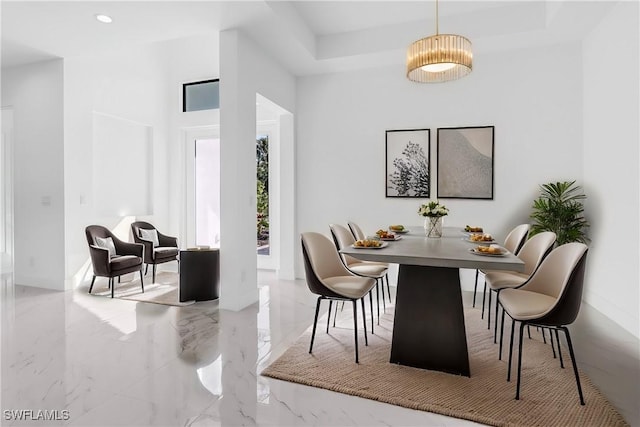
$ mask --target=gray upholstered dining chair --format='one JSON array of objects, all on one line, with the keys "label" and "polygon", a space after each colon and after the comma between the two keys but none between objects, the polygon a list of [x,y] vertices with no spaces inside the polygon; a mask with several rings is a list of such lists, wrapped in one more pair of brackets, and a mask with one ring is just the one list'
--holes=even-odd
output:
[{"label": "gray upholstered dining chair", "polygon": [[[366,239],[366,235],[358,224],[354,222],[350,221],[347,224],[347,225],[353,236],[355,240],[361,240]],[[388,298],[390,303],[392,302],[391,297],[390,287],[388,277],[388,273],[384,275],[384,280],[382,284],[383,290],[382,288],[383,306],[384,304],[384,281],[386,281]],[[390,264],[386,263],[377,263],[383,265],[384,265],[388,268]]]},{"label": "gray upholstered dining chair", "polygon": [[350,220],[347,224],[349,229],[356,240],[362,240],[366,238],[366,236],[363,231],[359,225],[351,221]]},{"label": "gray upholstered dining chair", "polygon": [[178,247],[177,238],[165,235],[159,232],[152,224],[142,221],[137,221],[130,224],[134,242],[143,244],[145,249],[144,254],[144,262],[147,267],[152,264],[152,282],[155,283],[156,271],[156,265],[172,261],[178,261]]},{"label": "gray upholstered dining chair", "polygon": [[[378,325],[380,320],[380,285],[383,279],[387,275],[388,269],[388,264],[384,263],[371,262],[359,260],[348,255],[340,254],[340,258],[344,265],[352,274],[363,277],[373,278],[376,282],[376,293],[377,307]],[[351,246],[355,241],[350,231],[342,225],[334,224],[330,224],[330,230],[336,247],[338,251],[344,248]],[[373,332],[373,312],[372,314],[372,334]],[[383,297],[383,306],[384,304],[384,295]]]},{"label": "gray upholstered dining chair", "polygon": [[[517,287],[521,285],[531,277],[552,249],[556,240],[556,234],[552,232],[543,232],[535,235],[525,242],[517,257],[521,259],[525,265],[524,272],[506,271],[495,270],[485,273],[485,286],[489,294],[487,316],[487,322],[488,328],[490,328],[492,291],[498,294],[504,289]],[[494,342],[496,342],[497,332],[497,328],[498,304],[496,303],[495,311],[494,332]]]},{"label": "gray upholstered dining chair", "polygon": [[99,225],[90,225],[85,228],[85,233],[89,249],[93,270],[93,276],[89,290],[90,294],[95,282],[96,276],[109,277],[109,286],[111,290],[111,298],[114,297],[115,284],[114,279],[128,273],[139,271],[141,283],[142,292],[144,292],[143,274],[142,275],[143,263],[143,257],[144,247],[140,244],[126,242],[119,239],[107,228]]},{"label": "gray upholstered dining chair", "polygon": [[[353,305],[354,335],[355,343],[355,362],[359,364],[357,320],[357,300],[361,300],[362,308],[363,327],[365,339],[365,345],[368,345],[365,322],[365,308],[364,297],[368,294],[375,284],[375,279],[355,276],[348,270],[343,265],[335,247],[327,237],[319,233],[307,232],[301,234],[301,239],[305,270],[306,282],[311,292],[318,295],[309,352],[312,353],[321,301],[329,300],[329,315],[333,301],[351,301]],[[327,333],[329,322],[329,316],[327,322]]]},{"label": "gray upholstered dining chair", "polygon": [[[581,243],[567,243],[556,248],[547,256],[529,280],[517,289],[504,289],[498,296],[499,303],[503,308],[501,335],[502,340],[505,312],[512,319],[507,380],[510,380],[514,338],[515,322],[520,322],[518,364],[516,395],[515,399],[520,399],[520,392],[522,369],[523,339],[524,325],[530,325],[554,330],[560,351],[560,342],[558,338],[558,331],[564,332],[569,350],[581,405],[585,404],[570,334],[567,326],[575,321],[581,305],[587,250],[587,246]],[[532,374],[534,370],[529,368],[528,372]]]},{"label": "gray upholstered dining chair", "polygon": [[[513,254],[517,255],[526,241],[530,228],[530,224],[520,224],[511,230],[506,237],[504,242],[503,247]],[[488,271],[476,269],[474,289],[472,306],[475,308],[479,273],[486,274]],[[485,302],[483,297],[483,305],[482,318],[484,315],[484,306]],[[486,284],[483,292],[486,293]]]}]

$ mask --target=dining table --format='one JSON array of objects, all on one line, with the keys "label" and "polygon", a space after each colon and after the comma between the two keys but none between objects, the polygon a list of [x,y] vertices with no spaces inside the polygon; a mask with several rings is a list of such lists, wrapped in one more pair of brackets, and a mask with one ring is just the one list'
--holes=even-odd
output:
[{"label": "dining table", "polygon": [[343,248],[340,252],[365,261],[392,263],[399,264],[390,359],[391,363],[461,375],[470,376],[469,360],[460,275],[460,269],[467,269],[524,271],[524,262],[508,251],[500,255],[478,253],[477,248],[481,243],[472,242],[463,227],[444,227],[442,238],[427,238],[423,227],[405,227],[405,234],[397,233],[395,240],[383,242],[380,248],[360,248],[354,246]]}]

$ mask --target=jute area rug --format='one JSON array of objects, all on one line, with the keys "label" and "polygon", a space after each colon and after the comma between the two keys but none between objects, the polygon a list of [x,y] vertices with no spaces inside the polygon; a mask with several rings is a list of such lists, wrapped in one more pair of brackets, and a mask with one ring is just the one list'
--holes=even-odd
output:
[{"label": "jute area rug", "polygon": [[[179,302],[179,295],[178,274],[171,272],[157,272],[155,283],[151,283],[152,279],[150,274],[144,278],[144,293],[142,293],[139,276],[135,279],[129,281],[130,274],[123,276],[121,284],[115,278],[115,287],[114,298],[166,305],[175,306],[184,306],[193,304],[196,301]],[[108,287],[108,279],[104,278],[97,278],[92,292],[93,295],[111,298],[111,291]]]},{"label": "jute area rug", "polygon": [[561,369],[559,359],[553,359],[551,344],[544,344],[540,334],[532,328],[531,339],[525,337],[520,400],[515,401],[516,373],[516,355],[515,351],[511,383],[506,381],[509,327],[505,325],[505,349],[502,361],[498,360],[498,345],[493,343],[492,331],[487,330],[486,319],[481,321],[479,309],[465,309],[465,315],[471,374],[470,378],[397,365],[389,363],[392,328],[392,306],[381,318],[381,324],[376,326],[374,336],[369,335],[369,346],[365,348],[363,333],[359,321],[359,338],[360,364],[354,364],[353,323],[350,310],[345,306],[344,311],[338,313],[338,325],[326,333],[326,316],[319,320],[312,354],[308,354],[311,332],[311,326],[288,350],[261,373],[265,376],[424,411],[496,426],[621,426],[628,425],[622,417],[594,386],[583,373],[580,377],[587,406],[580,406],[575,380],[567,347],[563,345],[562,352],[565,368]]}]

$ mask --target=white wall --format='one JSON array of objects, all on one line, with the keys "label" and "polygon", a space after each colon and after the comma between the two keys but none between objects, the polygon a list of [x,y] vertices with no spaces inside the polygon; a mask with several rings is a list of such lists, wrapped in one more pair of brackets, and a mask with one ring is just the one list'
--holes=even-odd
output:
[{"label": "white wall", "polygon": [[[109,115],[146,126],[151,130],[152,147],[148,155],[152,157],[152,175],[150,188],[154,221],[161,227],[168,223],[169,196],[167,189],[169,185],[169,175],[167,171],[168,97],[166,82],[167,55],[161,45],[151,45],[146,47],[126,49],[114,54],[91,57],[76,57],[65,60],[64,84],[65,170],[65,200],[67,287],[75,286],[84,276],[76,276],[89,257],[84,229],[88,224],[99,224],[113,229],[122,219],[121,215],[101,215],[96,212],[94,200],[93,163],[93,112]],[[135,179],[138,175],[132,167],[122,167],[123,163],[111,162],[110,171],[126,179]],[[131,156],[140,150],[122,150],[118,155],[124,157]],[[148,194],[140,194],[140,198],[149,198]],[[128,232],[120,238],[129,239]],[[109,180],[103,176],[101,181]]]},{"label": "white wall", "polygon": [[[16,198],[15,263],[17,283],[60,289],[76,285],[86,277],[88,254],[84,229],[89,224],[101,224],[113,229],[124,219],[117,215],[101,215],[95,211],[93,165],[94,113],[104,114],[143,125],[151,130],[152,146],[150,150],[152,174],[151,195],[141,194],[142,198],[153,200],[152,214],[141,217],[154,223],[165,233],[177,235],[180,202],[183,192],[178,182],[182,165],[180,155],[180,127],[219,123],[218,112],[182,113],[181,84],[188,81],[214,77],[218,74],[217,34],[127,49],[113,54],[93,57],[73,57],[63,61],[46,62],[2,71],[2,106],[15,106],[15,192]],[[136,178],[133,168],[122,168],[123,162],[109,165],[114,175]],[[119,237],[129,239],[126,225]],[[133,151],[120,154],[130,160]],[[43,206],[43,200],[51,200],[50,206]],[[104,176],[101,182],[107,182],[110,177]]]},{"label": "white wall", "polygon": [[63,290],[65,257],[63,250],[65,240],[64,229],[64,153],[63,108],[63,60],[54,60],[2,70],[2,106],[12,106],[14,114],[14,217],[15,283],[59,290]]},{"label": "white wall", "polygon": [[638,62],[639,43],[638,2],[619,2],[583,42],[584,67],[584,187],[588,196],[586,207],[591,225],[590,233],[592,241],[588,258],[584,299],[636,336],[640,337],[638,309],[640,305],[639,276],[639,167],[639,78],[640,72]]},{"label": "white wall", "polygon": [[[393,223],[421,225],[417,210],[424,199],[385,198],[385,130],[431,128],[431,166],[432,198],[436,198],[436,128],[441,127],[495,125],[494,200],[442,200],[451,211],[444,225],[478,224],[483,226],[501,240],[512,227],[529,220],[530,207],[540,184],[556,180],[582,180],[582,66],[580,44],[565,45],[476,56],[473,73],[461,80],[440,84],[416,84],[407,80],[402,66],[299,78],[297,101],[297,213],[298,231],[317,231],[328,234],[328,224],[334,222],[344,224],[349,220],[357,221],[367,234]],[[297,274],[303,276],[300,251],[296,250]]]},{"label": "white wall", "polygon": [[220,32],[221,161],[221,291],[220,308],[238,310],[258,300],[256,271],[257,265],[255,246],[256,180],[255,159],[256,113],[256,94],[260,94],[292,113],[295,113],[295,79],[282,66],[266,55],[258,45],[237,29]]}]

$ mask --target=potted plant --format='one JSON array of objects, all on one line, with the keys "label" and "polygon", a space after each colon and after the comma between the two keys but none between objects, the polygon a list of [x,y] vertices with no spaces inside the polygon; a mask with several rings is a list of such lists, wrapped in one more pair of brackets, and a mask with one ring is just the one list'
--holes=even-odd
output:
[{"label": "potted plant", "polygon": [[556,244],[560,245],[571,242],[578,242],[587,243],[586,228],[590,226],[584,217],[584,207],[582,202],[587,196],[581,192],[581,187],[576,185],[574,181],[568,181],[549,183],[540,186],[541,190],[540,197],[533,202],[533,211],[530,216],[534,221],[531,227],[530,236],[545,231],[551,231],[557,234]]}]

